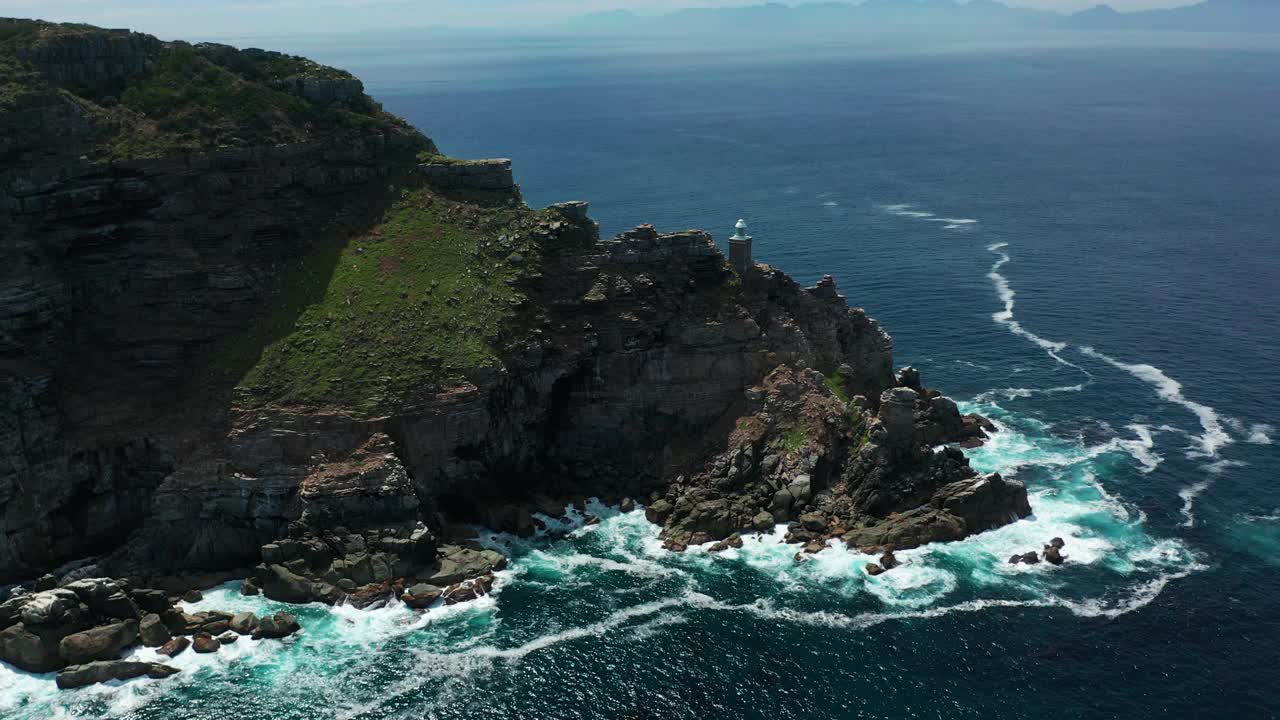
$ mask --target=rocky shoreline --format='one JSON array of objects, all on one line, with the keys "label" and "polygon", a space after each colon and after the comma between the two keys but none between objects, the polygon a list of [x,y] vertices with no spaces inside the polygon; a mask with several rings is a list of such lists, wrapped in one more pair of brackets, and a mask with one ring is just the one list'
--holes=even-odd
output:
[{"label": "rocky shoreline", "polygon": [[[476,542],[474,526],[529,537],[542,521],[589,497],[646,513],[670,550],[735,548],[746,534],[784,525],[800,559],[835,542],[880,556],[876,572],[893,571],[896,550],[964,538],[1030,515],[1026,489],[1017,480],[975,473],[963,453],[996,429],[893,364],[891,337],[827,277],[807,288],[737,247],[731,263],[706,231],[661,232],[647,225],[603,239],[585,201],[528,209],[505,160],[462,161],[442,156],[430,140],[378,106],[349,73],[277,53],[162,41],[125,31],[6,20],[0,62],[16,72],[0,122],[13,140],[0,147],[0,234],[18,239],[0,273],[0,363],[7,373],[0,400],[16,411],[0,427],[0,583],[19,583],[0,606],[0,659],[32,672],[57,672],[60,687],[173,673],[168,665],[119,660],[130,646],[211,653],[241,637],[282,638],[298,630],[295,618],[182,612],[173,603],[189,591],[236,579],[244,592],[290,603],[404,604],[419,610],[485,596],[508,559]],[[187,80],[200,72],[280,110],[278,126],[194,123],[210,100]],[[183,100],[160,108],[144,100],[161,89]]]},{"label": "rocky shoreline", "polygon": [[301,629],[294,615],[283,612],[260,618],[251,613],[230,613],[217,611],[185,612],[174,605],[178,600],[199,601],[199,590],[189,590],[182,599],[156,589],[133,589],[126,581],[101,578],[76,580],[54,588],[55,579],[48,576],[29,589],[21,589],[0,603],[0,659],[22,670],[38,673],[55,672],[58,688],[70,689],[98,683],[144,676],[159,680],[176,674],[179,670],[163,663],[119,659],[121,654],[137,646],[155,648],[161,656],[175,657],[190,648],[197,653],[212,653],[244,636],[256,639],[283,639]]}]

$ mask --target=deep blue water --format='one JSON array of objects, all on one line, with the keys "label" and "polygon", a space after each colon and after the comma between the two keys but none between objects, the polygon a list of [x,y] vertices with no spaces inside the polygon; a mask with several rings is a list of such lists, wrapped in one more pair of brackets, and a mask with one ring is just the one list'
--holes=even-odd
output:
[{"label": "deep blue water", "polygon": [[[648,221],[663,229],[705,227],[723,239],[740,216],[751,224],[756,256],[808,282],[831,272],[848,298],[882,321],[897,342],[897,362],[921,367],[928,382],[1005,424],[999,440],[971,455],[976,466],[1022,477],[1031,489],[1035,518],[964,543],[913,550],[908,566],[872,580],[859,569],[867,558],[833,548],[803,567],[771,539],[720,557],[664,554],[640,515],[615,515],[558,543],[492,538],[518,557],[498,593],[481,604],[420,617],[405,610],[303,612],[308,633],[294,646],[242,644],[236,655],[190,659],[182,680],[95,690],[51,700],[47,679],[20,675],[1,707],[20,717],[45,717],[51,702],[72,715],[141,717],[954,718],[1271,718],[1280,713],[1280,464],[1271,437],[1280,385],[1280,50],[1236,49],[1221,47],[974,48],[934,54],[766,53],[489,45],[479,49],[307,47],[307,53],[356,71],[388,109],[410,119],[453,156],[511,156],[530,205],[586,198],[606,234]],[[1068,537],[1066,566],[1016,570],[1002,563],[1012,551],[1034,549],[1054,534]],[[263,606],[229,591],[211,594],[210,605]]]}]

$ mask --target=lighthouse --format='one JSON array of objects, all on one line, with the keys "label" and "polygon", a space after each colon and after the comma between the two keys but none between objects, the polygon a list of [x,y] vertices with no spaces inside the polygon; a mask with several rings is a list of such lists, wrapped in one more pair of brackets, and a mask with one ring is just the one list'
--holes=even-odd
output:
[{"label": "lighthouse", "polygon": [[744,219],[739,219],[735,227],[735,234],[729,238],[730,261],[735,270],[740,274],[745,274],[748,268],[753,267],[752,252],[752,238],[747,232],[747,226]]}]

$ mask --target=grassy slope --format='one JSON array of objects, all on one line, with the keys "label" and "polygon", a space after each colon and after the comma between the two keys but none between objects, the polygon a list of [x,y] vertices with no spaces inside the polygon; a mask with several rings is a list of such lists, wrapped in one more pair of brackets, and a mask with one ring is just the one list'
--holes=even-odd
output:
[{"label": "grassy slope", "polygon": [[[29,92],[58,90],[74,96],[83,109],[101,128],[100,139],[87,154],[101,160],[159,157],[180,153],[221,148],[299,142],[323,137],[393,128],[411,132],[409,126],[366,96],[346,103],[314,104],[288,91],[289,81],[296,78],[351,79],[351,74],[301,58],[277,53],[242,52],[226,46],[176,42],[157,45],[145,75],[123,87],[107,90],[68,86],[58,88],[17,58],[18,48],[81,35],[111,35],[116,33],[82,25],[64,25],[0,19],[0,108],[13,107],[20,96]],[[424,147],[435,150],[425,138]]]},{"label": "grassy slope", "polygon": [[[512,285],[525,265],[511,255],[531,259],[536,251],[527,234],[539,215],[525,208],[486,209],[442,199],[423,189],[405,193],[375,230],[344,245],[335,262],[321,250],[303,262],[280,305],[282,317],[298,317],[266,350],[239,384],[240,403],[342,408],[370,413],[399,406],[458,384],[470,370],[492,366],[497,360],[495,344],[522,298]],[[242,348],[259,347],[261,334],[279,332],[270,319],[243,339]],[[298,315],[295,311],[298,302],[307,303]]]}]

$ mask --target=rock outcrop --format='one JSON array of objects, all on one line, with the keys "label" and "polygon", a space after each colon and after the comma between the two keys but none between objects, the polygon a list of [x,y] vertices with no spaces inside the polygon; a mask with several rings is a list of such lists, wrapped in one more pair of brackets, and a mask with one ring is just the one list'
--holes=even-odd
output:
[{"label": "rock outcrop", "polygon": [[[86,684],[143,676],[164,677],[172,673],[163,665],[119,661],[120,654],[138,644],[159,648],[159,652],[173,657],[192,644],[186,635],[196,635],[198,652],[213,652],[218,648],[202,638],[227,631],[233,622],[243,628],[246,619],[215,611],[187,614],[176,607],[165,593],[149,589],[132,589],[126,581],[102,578],[76,580],[61,587],[38,591],[19,591],[0,604],[0,659],[26,671],[42,673],[59,670],[58,687],[79,687]],[[284,637],[300,629],[295,619],[281,612],[261,637]],[[140,607],[149,611],[142,616]]]},{"label": "rock outcrop", "polygon": [[[653,505],[651,519],[664,523],[664,537],[676,547],[722,539],[736,532],[774,523],[790,523],[789,541],[805,543],[838,537],[852,547],[908,548],[931,542],[959,539],[1031,514],[1024,486],[995,474],[978,477],[960,451],[948,447],[936,453],[922,438],[951,443],[962,438],[933,427],[939,414],[945,414],[944,427],[964,428],[955,406],[936,403],[936,393],[900,386],[884,390],[874,414],[861,396],[843,402],[832,390],[833,382],[816,371],[783,365],[770,373],[760,385],[747,390],[747,414],[740,418],[725,451],[712,459],[701,472],[671,486]],[[897,564],[890,551],[876,572]]]},{"label": "rock outcrop", "polygon": [[[84,574],[108,574],[181,591],[212,578],[244,577],[243,589],[282,601],[452,603],[489,593],[506,559],[465,536],[467,521],[529,536],[537,528],[530,511],[553,499],[642,497],[673,548],[704,541],[742,542],[739,533],[791,522],[790,538],[817,552],[833,537],[852,545],[905,547],[978,533],[1029,513],[1023,486],[995,475],[978,477],[954,444],[976,444],[995,428],[922,384],[915,370],[893,371],[892,341],[874,320],[850,304],[829,275],[807,288],[766,264],[731,268],[709,233],[662,233],[647,225],[604,239],[581,201],[532,210],[522,204],[509,162],[444,159],[430,140],[379,108],[348,73],[276,53],[161,41],[121,31],[15,21],[0,52],[9,79],[0,113],[0,234],[8,238],[0,282],[0,401],[14,411],[0,420],[0,582],[36,577],[70,559],[107,552],[24,599],[0,630],[2,655],[23,667],[55,669],[73,660],[91,666],[129,637],[176,655],[194,634],[207,651],[227,632],[270,639],[296,630],[295,618],[180,612],[164,596],[118,584],[65,584]],[[234,113],[215,113],[195,71],[224,83],[241,101],[276,113],[268,129]]]},{"label": "rock outcrop", "polygon": [[[0,55],[0,255],[0,403],[7,411],[0,418],[0,583],[24,579],[66,561],[116,546],[150,515],[152,493],[180,463],[203,422],[226,412],[225,391],[244,369],[221,341],[242,336],[247,322],[267,311],[303,252],[344,239],[379,216],[389,184],[415,173],[417,151],[435,151],[432,143],[365,97],[341,112],[290,105],[267,86],[295,75],[350,75],[277,53],[245,55],[228,47],[165,43],[139,33],[5,20]],[[184,72],[215,75],[246,102],[295,108],[298,117],[279,116],[266,136],[255,130],[254,119],[228,115],[212,121],[200,86],[186,84]],[[170,102],[151,102],[151,91],[172,92]]]}]

